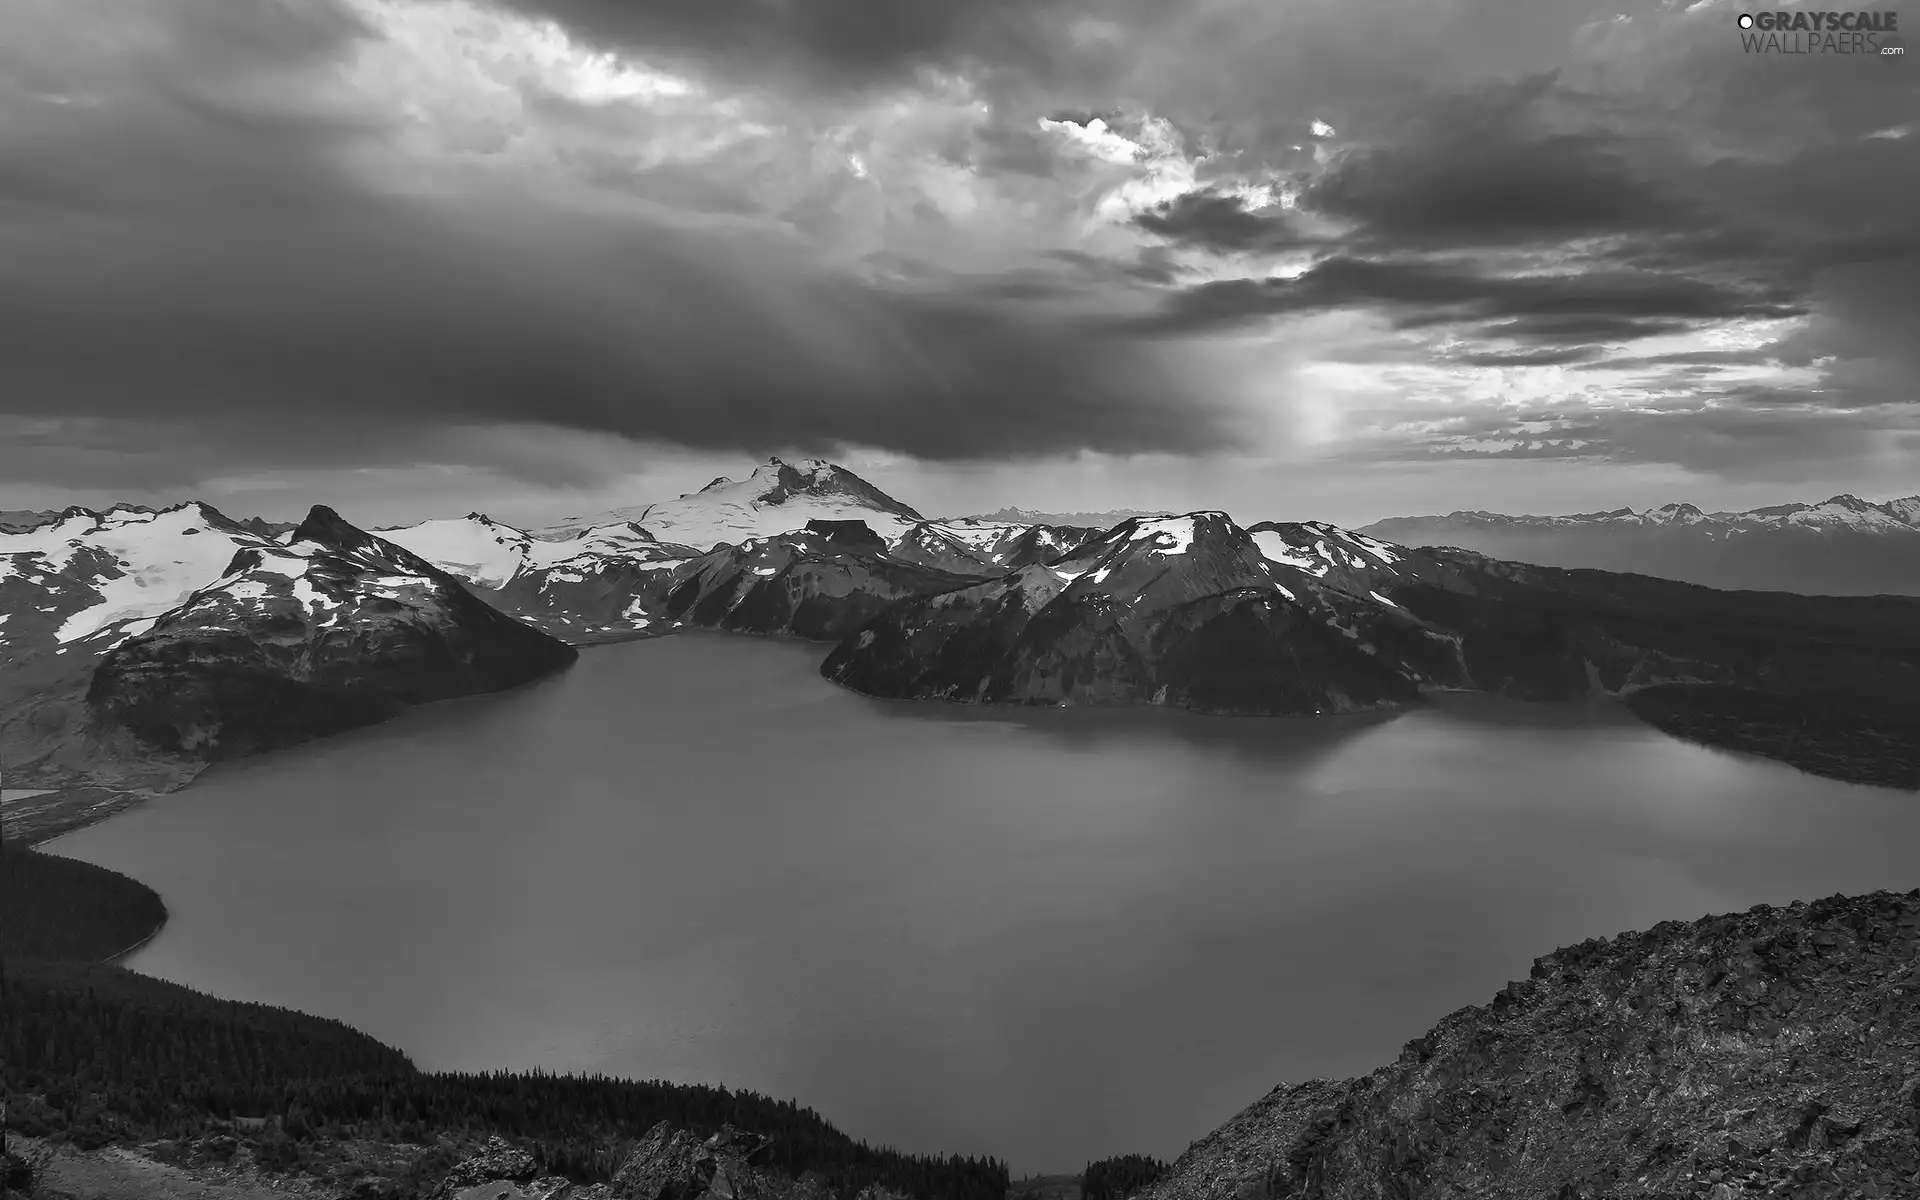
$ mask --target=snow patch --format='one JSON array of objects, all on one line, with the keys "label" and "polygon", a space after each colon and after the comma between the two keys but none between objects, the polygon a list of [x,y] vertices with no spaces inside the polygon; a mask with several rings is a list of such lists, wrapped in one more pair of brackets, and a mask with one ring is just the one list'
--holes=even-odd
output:
[{"label": "snow patch", "polygon": [[1197,517],[1190,515],[1170,518],[1140,519],[1129,537],[1129,543],[1149,542],[1149,551],[1165,555],[1183,554],[1191,547],[1196,535]]},{"label": "snow patch", "polygon": [[1252,534],[1251,538],[1262,555],[1270,561],[1294,568],[1315,576],[1324,576],[1329,569],[1326,563],[1293,546],[1277,531],[1262,530]]}]

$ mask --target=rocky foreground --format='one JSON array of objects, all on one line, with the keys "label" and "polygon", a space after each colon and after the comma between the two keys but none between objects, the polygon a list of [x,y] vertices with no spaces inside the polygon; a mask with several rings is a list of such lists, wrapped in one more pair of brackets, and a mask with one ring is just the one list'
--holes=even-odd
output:
[{"label": "rocky foreground", "polygon": [[1681,922],[1568,947],[1537,960],[1528,980],[1508,984],[1488,1005],[1459,1010],[1407,1046],[1397,1061],[1359,1079],[1283,1085],[1195,1144],[1139,1200],[1509,1198],[1516,1200],[1731,1200],[1762,1196],[1820,1200],[1920,1197],[1920,892],[1832,898]]},{"label": "rocky foreground", "polygon": [[[1920,1191],[1920,889],[1769,906],[1582,942],[1537,959],[1528,979],[1507,984],[1488,1004],[1451,1013],[1387,1065],[1361,1078],[1283,1084],[1201,1139],[1131,1200],[1662,1200],[1907,1200]],[[495,1138],[478,1152],[425,1177],[414,1164],[399,1188],[384,1169],[362,1174],[352,1196],[473,1200],[857,1200],[806,1171],[783,1172],[783,1139],[728,1125],[708,1133],[658,1121],[589,1184],[541,1169],[555,1158],[540,1141]],[[289,1176],[275,1194],[313,1194],[301,1177]],[[863,1200],[889,1200],[907,1194],[865,1184]],[[199,1139],[212,1149],[224,1139],[231,1161],[233,1137],[214,1132]]]},{"label": "rocky foreground", "polygon": [[[563,1177],[540,1174],[535,1156],[496,1137],[479,1153],[461,1162],[428,1194],[430,1200],[757,1200],[832,1200],[834,1193],[812,1177],[793,1178],[754,1162],[772,1148],[774,1140],[728,1126],[705,1138],[662,1121],[646,1133],[607,1183],[577,1184]],[[859,1192],[857,1200],[899,1200],[904,1195],[873,1185]]]}]

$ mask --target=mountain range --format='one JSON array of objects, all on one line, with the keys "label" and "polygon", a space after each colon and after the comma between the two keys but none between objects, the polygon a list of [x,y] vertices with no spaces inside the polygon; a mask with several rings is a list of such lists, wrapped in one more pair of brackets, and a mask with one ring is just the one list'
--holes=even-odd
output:
[{"label": "mountain range", "polygon": [[1156,518],[1178,515],[1168,510],[1118,509],[1099,511],[1053,512],[1022,509],[1009,506],[991,513],[949,520],[975,520],[1024,524],[1042,524],[1088,526],[1104,529],[1128,519],[1138,517]]},{"label": "mountain range", "polygon": [[[1920,682],[1920,599],[1714,590],[1649,575],[1523,564],[1456,547],[1415,547],[1366,532],[1315,522],[1236,522],[1224,512],[1128,517],[1107,528],[966,518],[933,522],[838,465],[772,459],[742,481],[720,480],[679,499],[542,529],[517,529],[482,514],[365,532],[320,506],[297,528],[231,518],[200,502],[164,509],[71,510],[0,539],[0,745],[14,774],[37,786],[178,786],[203,762],[379,719],[410,703],[512,685],[567,664],[575,646],[696,628],[832,642],[821,673],[846,687],[881,697],[1031,704],[1160,704],[1222,714],[1307,715],[1413,705],[1433,689],[1470,689],[1547,702],[1606,692],[1666,731],[1857,781],[1920,787],[1920,722],[1905,699]],[[1843,497],[1824,503],[1712,516],[1684,507],[1560,518],[1470,517],[1486,528],[1661,529],[1717,538],[1869,539],[1889,547],[1920,543],[1910,504],[1874,505]]]},{"label": "mountain range", "polygon": [[1791,503],[1736,512],[1706,512],[1691,504],[1675,503],[1638,511],[1629,508],[1561,516],[1515,516],[1479,511],[1391,518],[1362,527],[1361,532],[1411,546],[1454,546],[1502,558],[1553,566],[1585,568],[1659,576],[1727,590],[1768,590],[1839,595],[1920,594],[1920,494],[1875,504],[1845,493],[1817,503]]},{"label": "mountain range", "polygon": [[[841,467],[771,460],[743,481],[721,480],[677,500],[526,530],[481,515],[368,531],[317,505],[297,527],[231,518],[204,504],[60,511],[0,531],[0,749],[13,785],[57,790],[27,833],[40,838],[111,811],[100,799],[179,788],[207,764],[386,719],[410,705],[513,687],[568,667],[584,643],[699,628],[825,643],[824,677],[875,697],[989,704],[1157,704],[1219,714],[1303,716],[1415,705],[1435,690],[1468,689],[1536,702],[1607,696],[1671,734],[1859,782],[1920,789],[1920,597],[1828,594],[1816,577],[1795,591],[1719,590],[1672,578],[1510,560],[1460,545],[1425,545],[1390,521],[1356,531],[1318,522],[1238,521],[1224,512],[1127,516],[1106,526],[975,517],[931,522]],[[1658,927],[1549,954],[1487,1006],[1457,1011],[1371,1076],[1283,1085],[1191,1148],[1137,1200],[1425,1195],[1660,1196],[1891,1196],[1920,1169],[1913,958],[1920,897],[1879,894]],[[1905,554],[1917,505],[1837,499],[1736,515],[1669,508],[1545,519],[1454,513],[1439,528],[1594,533],[1647,530],[1742,546],[1838,541]],[[721,1142],[696,1143],[662,1129],[597,1195],[659,1199],[788,1194]],[[531,1182],[529,1163],[498,1149],[449,1173],[443,1195],[573,1195],[565,1181]]]}]

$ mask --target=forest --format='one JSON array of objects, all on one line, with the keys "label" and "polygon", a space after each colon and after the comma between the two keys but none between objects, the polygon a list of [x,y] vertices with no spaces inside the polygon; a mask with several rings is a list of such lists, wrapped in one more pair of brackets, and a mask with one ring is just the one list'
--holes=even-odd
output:
[{"label": "forest", "polygon": [[1148,1156],[1134,1154],[1089,1162],[1082,1175],[1082,1200],[1125,1200],[1159,1179],[1169,1169],[1166,1163]]},{"label": "forest", "polygon": [[[233,1117],[279,1117],[265,1129],[236,1131],[266,1164],[294,1171],[326,1158],[328,1142],[356,1138],[434,1145],[498,1135],[528,1148],[549,1172],[586,1182],[608,1180],[634,1142],[660,1120],[704,1134],[727,1124],[771,1137],[765,1165],[794,1176],[811,1171],[844,1198],[873,1183],[927,1200],[1004,1200],[1009,1183],[1006,1165],[995,1159],[909,1155],[859,1142],[796,1103],[726,1088],[547,1073],[430,1073],[419,1071],[404,1054],[336,1021],[273,1006],[222,999],[98,961],[149,935],[165,916],[154,892],[114,872],[8,843],[0,857],[0,949],[5,951],[5,1019],[0,1043],[11,1130],[34,1136],[57,1136],[84,1148],[225,1134]],[[396,1198],[435,1182],[424,1170]],[[443,1168],[452,1160],[443,1152],[425,1163]]]}]

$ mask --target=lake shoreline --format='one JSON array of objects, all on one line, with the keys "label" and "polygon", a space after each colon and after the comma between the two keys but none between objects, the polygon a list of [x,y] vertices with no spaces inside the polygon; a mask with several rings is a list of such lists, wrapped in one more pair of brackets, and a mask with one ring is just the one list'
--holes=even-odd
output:
[{"label": "lake shoreline", "polygon": [[0,811],[0,817],[4,817],[4,836],[7,842],[32,848],[41,848],[68,835],[101,823],[157,797],[174,793],[123,790],[91,786],[46,789],[36,796],[9,801]]}]

